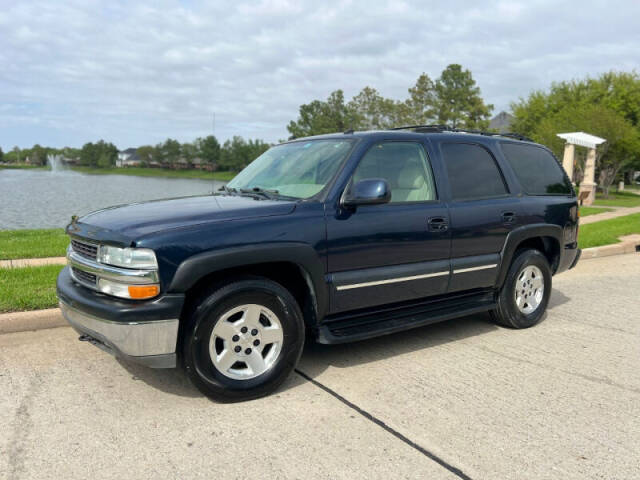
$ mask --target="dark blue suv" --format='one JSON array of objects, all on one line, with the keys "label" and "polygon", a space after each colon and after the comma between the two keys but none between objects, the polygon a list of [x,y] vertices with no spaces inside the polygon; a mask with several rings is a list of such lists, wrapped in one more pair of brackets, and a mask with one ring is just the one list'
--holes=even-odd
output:
[{"label": "dark blue suv", "polygon": [[188,197],[108,208],[74,220],[66,229],[72,240],[68,252],[69,265],[60,273],[57,286],[61,310],[82,338],[111,353],[154,367],[174,367],[180,362],[195,385],[208,397],[229,401],[259,397],[276,389],[296,366],[307,337],[329,344],[360,340],[480,312],[489,312],[499,325],[526,329],[541,320],[549,299],[553,275],[573,267],[577,262],[578,205],[571,183],[549,149],[515,136],[455,131],[440,127],[410,127],[398,130],[333,134],[294,140],[273,147],[248,166],[220,191],[208,196]]}]

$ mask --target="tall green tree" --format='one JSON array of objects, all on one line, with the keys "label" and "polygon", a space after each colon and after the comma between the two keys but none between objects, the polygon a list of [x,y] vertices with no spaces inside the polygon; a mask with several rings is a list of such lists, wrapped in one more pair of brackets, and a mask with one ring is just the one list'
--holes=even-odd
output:
[{"label": "tall green tree", "polygon": [[607,72],[596,78],[592,78],[552,83],[548,90],[537,90],[530,93],[528,97],[519,99],[511,104],[512,113],[515,117],[511,125],[514,131],[527,135],[533,135],[540,124],[543,120],[570,106],[591,105],[599,105],[617,112],[636,127],[640,127],[640,75],[635,72]]},{"label": "tall green tree", "polygon": [[43,166],[47,164],[47,152],[48,154],[47,148],[43,147],[36,143],[32,148],[29,157],[31,163],[37,165]]},{"label": "tall green tree", "polygon": [[162,156],[165,162],[172,164],[176,163],[180,159],[181,151],[181,147],[180,143],[176,140],[169,138],[161,145]]},{"label": "tall green tree", "polygon": [[442,123],[455,127],[479,129],[488,127],[489,118],[493,105],[485,104],[480,94],[480,90],[468,69],[464,71],[460,65],[452,64],[447,67],[435,82],[425,73],[421,74],[414,85],[408,89],[408,98],[401,101],[383,97],[376,89],[369,87],[364,88],[346,104],[342,90],[335,90],[326,101],[316,100],[300,106],[298,119],[290,122],[287,128],[291,134],[297,137],[344,131],[350,128],[357,129],[383,129],[410,124],[419,125]]},{"label": "tall green tree", "polygon": [[469,70],[463,70],[460,64],[450,64],[442,73],[435,83],[435,88],[438,123],[445,124],[455,128],[486,129],[489,124],[490,115],[494,105],[484,103],[479,89]]},{"label": "tall green tree", "polygon": [[348,118],[352,119],[353,128],[362,129],[382,129],[394,127],[397,121],[400,107],[394,100],[385,98],[380,95],[376,89],[369,87],[365,87],[348,103],[346,109]]},{"label": "tall green tree", "polygon": [[0,148],[0,162],[3,162],[4,160],[4,153],[1,147]]},{"label": "tall green tree", "polygon": [[[587,104],[583,105],[571,105],[542,120],[533,134],[534,139],[552,148],[559,157],[564,147],[564,141],[556,135],[561,132],[584,131],[606,139],[605,143],[599,146],[597,150],[597,179],[600,187],[607,197],[611,186],[625,168],[634,168],[639,167],[638,162],[640,147],[640,136],[638,131],[624,116],[617,112],[601,105]],[[577,172],[580,177],[583,169],[581,163],[577,164]]]},{"label": "tall green tree", "polygon": [[607,72],[597,77],[562,82],[552,83],[549,89],[533,91],[529,96],[512,103],[511,107],[514,117],[511,128],[516,131],[548,145],[559,155],[564,142],[555,136],[559,132],[582,131],[604,137],[607,141],[599,150],[596,174],[602,189],[607,194],[611,183],[626,175],[628,181],[632,181],[632,172],[640,168],[640,148],[634,139],[640,132],[640,75],[635,72]]},{"label": "tall green tree", "polygon": [[204,138],[200,138],[196,140],[196,144],[198,148],[199,154],[203,160],[207,163],[211,165],[216,165],[220,163],[221,149],[220,144],[214,135],[210,135]]},{"label": "tall green tree", "polygon": [[80,151],[79,158],[81,165],[102,168],[111,167],[115,165],[118,153],[117,148],[111,143],[100,140],[94,144],[91,142],[84,144]]},{"label": "tall green tree", "polygon": [[330,94],[326,101],[315,100],[308,104],[301,105],[299,111],[299,118],[295,121],[291,121],[287,127],[288,131],[295,137],[299,137],[344,131],[350,128],[357,128],[355,116],[345,103],[344,94],[342,90],[336,90]]},{"label": "tall green tree", "polygon": [[155,147],[148,145],[144,145],[136,148],[136,153],[141,162],[143,166],[148,166],[154,159],[155,153]]},{"label": "tall green tree", "polygon": [[424,125],[435,123],[438,112],[438,100],[434,83],[426,73],[422,73],[413,87],[409,88],[409,97],[405,102],[405,112],[403,120],[405,124]]}]

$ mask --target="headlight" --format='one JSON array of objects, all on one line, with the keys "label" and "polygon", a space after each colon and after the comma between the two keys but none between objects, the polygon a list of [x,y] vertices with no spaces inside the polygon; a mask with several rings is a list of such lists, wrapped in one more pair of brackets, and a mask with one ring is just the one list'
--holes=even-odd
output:
[{"label": "headlight", "polygon": [[132,299],[148,299],[157,296],[160,290],[158,284],[144,285],[131,285],[114,282],[100,277],[97,282],[97,286],[98,290],[106,294],[118,297]]},{"label": "headlight", "polygon": [[100,245],[98,253],[98,261],[101,263],[114,266],[136,269],[157,269],[158,267],[154,251],[150,249],[138,248],[118,248],[105,245]]}]

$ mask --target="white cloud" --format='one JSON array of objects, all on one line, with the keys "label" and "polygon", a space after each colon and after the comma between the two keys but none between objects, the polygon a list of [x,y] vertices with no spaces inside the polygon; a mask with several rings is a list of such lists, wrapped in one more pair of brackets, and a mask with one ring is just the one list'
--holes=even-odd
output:
[{"label": "white cloud", "polygon": [[435,79],[448,63],[459,63],[472,71],[487,101],[502,109],[534,88],[545,88],[552,81],[582,77],[611,69],[630,70],[640,63],[635,19],[640,17],[640,5],[634,1],[616,9],[601,1],[585,8],[583,2],[440,2],[404,1],[379,2],[363,1],[328,2],[273,0],[210,3],[195,1],[103,2],[79,0],[65,2],[27,1],[7,2],[0,12],[0,145],[6,150],[15,144],[77,145],[103,137],[121,147],[158,142],[169,136],[185,141],[211,132],[214,111],[216,135],[222,139],[237,135],[275,140],[287,137],[286,123],[297,116],[298,106],[342,87],[348,97],[368,84],[388,96],[401,98],[423,70]]}]

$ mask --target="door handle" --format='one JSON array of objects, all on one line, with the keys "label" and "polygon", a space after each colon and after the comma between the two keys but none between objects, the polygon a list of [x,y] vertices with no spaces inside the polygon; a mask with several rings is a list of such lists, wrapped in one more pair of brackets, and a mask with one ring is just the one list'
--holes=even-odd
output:
[{"label": "door handle", "polygon": [[433,217],[428,220],[428,227],[429,231],[434,232],[443,232],[448,229],[448,225],[447,220],[443,217]]},{"label": "door handle", "polygon": [[503,223],[514,223],[516,219],[516,213],[514,212],[503,212],[502,215],[502,219]]}]

